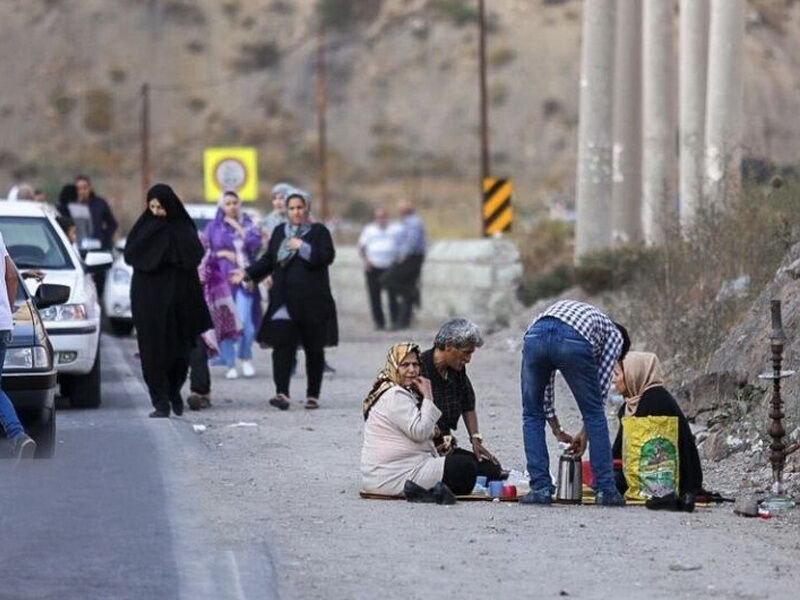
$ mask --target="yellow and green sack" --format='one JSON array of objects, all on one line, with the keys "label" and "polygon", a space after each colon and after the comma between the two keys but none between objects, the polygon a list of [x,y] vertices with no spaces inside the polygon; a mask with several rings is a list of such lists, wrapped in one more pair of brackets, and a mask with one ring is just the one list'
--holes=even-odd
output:
[{"label": "yellow and green sack", "polygon": [[623,470],[628,486],[625,497],[631,500],[642,500],[654,497],[661,497],[673,492],[678,495],[679,482],[678,418],[667,416],[652,416],[648,417],[622,417],[623,435],[623,446],[622,450]]}]

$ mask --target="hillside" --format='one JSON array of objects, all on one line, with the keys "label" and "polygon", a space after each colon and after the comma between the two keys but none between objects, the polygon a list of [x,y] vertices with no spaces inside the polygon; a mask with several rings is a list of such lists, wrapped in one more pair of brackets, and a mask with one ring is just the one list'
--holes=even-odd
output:
[{"label": "hillside", "polygon": [[[140,84],[151,83],[154,178],[173,182],[186,198],[201,197],[201,153],[204,146],[239,144],[259,147],[262,188],[286,177],[313,188],[316,123],[314,104],[315,0],[5,0],[0,6],[3,95],[0,99],[0,190],[26,178],[54,193],[64,178],[77,171],[88,171],[121,212],[131,213],[138,208]],[[457,207],[474,206],[478,163],[477,37],[471,0],[373,0],[364,2],[329,35],[330,87],[329,137],[333,158],[331,187],[334,214],[359,216],[367,204],[390,194],[407,193],[451,221],[446,227],[433,224],[434,232],[473,233],[475,221]],[[572,196],[576,147],[581,0],[491,0],[488,49],[494,172],[515,179],[518,201],[527,208]],[[783,164],[800,162],[800,2],[792,0],[752,0],[746,41],[745,134],[748,153]]]}]

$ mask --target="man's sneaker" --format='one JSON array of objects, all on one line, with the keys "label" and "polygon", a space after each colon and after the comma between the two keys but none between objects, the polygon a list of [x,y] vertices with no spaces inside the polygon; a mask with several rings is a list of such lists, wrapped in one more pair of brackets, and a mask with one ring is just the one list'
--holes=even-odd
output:
[{"label": "man's sneaker", "polygon": [[519,499],[519,504],[531,504],[548,505],[552,503],[552,490],[549,488],[544,488],[542,489],[532,490]]},{"label": "man's sneaker", "polygon": [[601,490],[596,492],[595,503],[596,505],[605,506],[625,506],[625,500],[618,490],[613,489],[611,490]]},{"label": "man's sneaker", "polygon": [[237,368],[229,368],[225,375],[225,378],[229,380],[233,380],[238,378],[238,373],[236,369]]},{"label": "man's sneaker", "polygon": [[241,360],[241,368],[243,376],[247,378],[253,377],[255,374],[255,370],[250,360]]},{"label": "man's sneaker", "polygon": [[13,443],[13,456],[17,459],[28,459],[33,458],[36,450],[36,442],[25,433],[21,433],[14,438]]}]

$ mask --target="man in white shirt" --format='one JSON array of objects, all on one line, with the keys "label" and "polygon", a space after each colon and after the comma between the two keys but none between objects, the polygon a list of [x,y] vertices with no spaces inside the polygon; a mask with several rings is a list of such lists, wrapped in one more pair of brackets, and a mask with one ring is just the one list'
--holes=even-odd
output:
[{"label": "man in white shirt", "polygon": [[[0,276],[6,285],[0,285],[0,365],[4,364],[7,347],[12,338],[13,320],[11,306],[17,294],[18,278],[14,264],[8,253],[1,232],[0,235]],[[13,445],[13,453],[18,458],[33,458],[36,447],[35,442],[25,433],[14,408],[8,396],[0,386],[0,422]]]},{"label": "man in white shirt", "polygon": [[[362,259],[364,266],[368,294],[375,328],[381,330],[387,328],[382,305],[381,292],[383,288],[381,282],[382,277],[395,261],[397,256],[396,233],[389,224],[387,211],[382,208],[377,208],[374,213],[374,221],[366,226],[361,233],[358,243],[359,253]],[[397,303],[395,293],[389,292],[389,305],[390,317],[392,324],[396,323],[397,317]]]}]

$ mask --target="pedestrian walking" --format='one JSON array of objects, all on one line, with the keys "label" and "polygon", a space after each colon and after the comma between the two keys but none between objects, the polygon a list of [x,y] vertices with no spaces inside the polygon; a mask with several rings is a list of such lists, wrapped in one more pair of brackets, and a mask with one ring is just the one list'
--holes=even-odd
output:
[{"label": "pedestrian walking", "polygon": [[[7,347],[12,338],[13,322],[13,315],[12,306],[17,294],[19,282],[15,266],[6,248],[2,234],[0,232],[0,274],[4,283],[0,288],[0,370],[4,364]],[[12,445],[12,454],[18,458],[33,458],[36,450],[36,443],[25,432],[11,401],[2,388],[0,378],[0,423]]]},{"label": "pedestrian walking", "polygon": [[75,177],[74,182],[78,202],[88,207],[91,219],[92,227],[91,236],[100,241],[102,250],[110,250],[113,245],[113,237],[118,227],[117,222],[108,203],[103,197],[96,195],[89,176],[84,174],[80,174]]},{"label": "pedestrian walking", "polygon": [[286,203],[287,195],[294,187],[284,181],[273,186],[271,190],[271,199],[273,210],[261,219],[261,228],[264,239],[264,247],[266,248],[273,232],[276,227],[286,222],[287,218],[287,214]]},{"label": "pedestrian walking", "polygon": [[[389,223],[387,211],[382,208],[377,208],[374,213],[374,221],[364,228],[358,240],[358,248],[364,267],[369,302],[374,325],[378,331],[387,328],[382,303],[382,292],[384,288],[381,282],[383,277],[395,261],[397,254],[396,236],[397,232],[393,230]],[[387,289],[389,307],[390,323],[397,323],[398,315],[397,299],[393,291]]]},{"label": "pedestrian walking", "polygon": [[[555,303],[537,317],[524,334],[521,373],[521,385],[523,416],[523,438],[531,489],[520,501],[524,504],[550,504],[554,488],[549,469],[549,457],[545,437],[545,422],[558,423],[555,417],[554,398],[555,371],[560,371],[570,388],[583,418],[584,430],[573,443],[576,450],[584,436],[588,439],[591,466],[595,476],[596,504],[615,506],[624,504],[624,499],[616,488],[612,468],[612,456],[604,405],[611,382],[614,366],[625,357],[630,347],[627,331],[593,305],[565,299]],[[557,436],[561,433],[559,427],[552,432]]]},{"label": "pedestrian walking", "polygon": [[199,334],[211,328],[212,324],[203,296],[197,270],[204,252],[195,227],[179,198],[167,184],[157,184],[148,191],[146,208],[129,233],[124,253],[126,262],[133,267],[131,290],[131,304],[133,320],[136,328],[143,375],[148,388],[154,409],[149,416],[156,418],[170,417],[170,410],[179,417],[183,412],[181,389],[187,378],[191,350]]},{"label": "pedestrian walking", "polygon": [[[261,250],[261,231],[249,216],[242,211],[240,198],[234,191],[228,191],[221,196],[216,217],[206,227],[204,233],[208,246],[208,263],[211,268],[215,262],[223,281],[228,285],[241,329],[237,339],[217,330],[220,352],[220,360],[228,369],[225,375],[227,379],[236,379],[238,375],[236,360],[239,359],[243,376],[250,377],[255,376],[255,370],[252,364],[252,346],[261,315],[260,293],[257,286],[249,282],[242,282],[235,284],[228,282],[232,271],[245,269],[255,262]],[[213,282],[208,278],[206,282],[206,286]]]},{"label": "pedestrian walking", "polygon": [[269,305],[257,337],[258,341],[273,348],[272,359],[276,394],[268,403],[285,411],[290,405],[289,385],[298,345],[302,345],[306,360],[307,390],[305,408],[318,409],[325,359],[324,346],[338,343],[338,330],[335,304],[330,290],[329,267],[334,259],[335,251],[329,230],[322,223],[310,223],[308,217],[311,207],[310,200],[304,191],[293,189],[287,198],[288,222],[275,228],[266,252],[258,261],[246,269],[233,273],[231,281],[236,284],[242,281],[258,282],[271,274],[273,278],[273,284],[269,292]]},{"label": "pedestrian walking", "polygon": [[398,317],[397,322],[393,324],[393,329],[407,329],[410,325],[414,306],[419,307],[421,303],[419,287],[419,281],[426,250],[426,244],[424,223],[408,200],[402,200],[398,205],[399,212],[401,217],[397,231],[397,259],[388,272],[384,275],[383,283],[390,292],[396,294],[398,301]]}]

